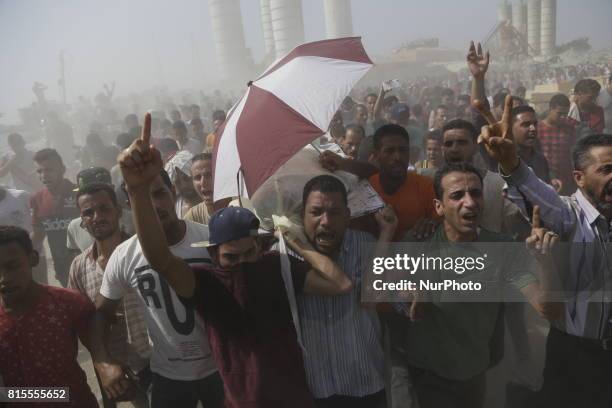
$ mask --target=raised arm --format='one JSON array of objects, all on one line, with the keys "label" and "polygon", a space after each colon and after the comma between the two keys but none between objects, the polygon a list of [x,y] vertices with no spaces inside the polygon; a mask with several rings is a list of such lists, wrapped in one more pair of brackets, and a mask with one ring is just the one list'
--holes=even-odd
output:
[{"label": "raised arm", "polygon": [[150,196],[150,188],[153,181],[158,177],[163,169],[163,164],[160,152],[150,144],[151,132],[151,116],[148,112],[145,116],[141,137],[134,141],[131,146],[120,154],[118,161],[127,187],[136,232],[144,255],[153,269],[163,276],[179,296],[187,298],[193,297],[195,285],[195,278],[193,272],[186,262],[172,254],[168,247],[165,235]]},{"label": "raised arm", "polygon": [[333,172],[339,170],[347,172],[355,175],[361,179],[368,178],[378,172],[378,168],[371,163],[352,159],[344,158],[337,154],[330,151],[323,151],[319,157],[319,161],[322,167],[329,171]]},{"label": "raised arm", "polygon": [[497,121],[487,107],[480,101],[476,101],[475,106],[490,125],[482,127],[482,132],[479,138],[479,143],[483,144],[489,156],[499,163],[501,176],[510,184],[514,185],[531,203],[540,207],[541,213],[541,218],[545,225],[556,233],[563,234],[571,230],[575,219],[573,211],[559,196],[552,186],[540,180],[519,158],[516,145],[512,133],[511,115],[512,105],[512,97],[507,95],[501,121]]},{"label": "raised arm", "polygon": [[306,275],[303,289],[303,293],[319,295],[336,295],[349,292],[353,286],[351,281],[341,268],[330,258],[316,251],[309,242],[304,242],[290,233],[282,233],[288,245],[306,261],[312,268]]},{"label": "raised arm", "polygon": [[540,217],[540,208],[536,205],[533,210],[533,215],[531,236],[527,238],[526,243],[529,250],[535,257],[538,263],[540,270],[538,282],[532,283],[526,286],[521,290],[523,294],[538,313],[543,317],[551,321],[560,319],[563,315],[564,305],[553,298],[553,294],[560,289],[560,281],[556,273],[557,271],[552,254],[552,250],[560,236],[542,227]]},{"label": "raised arm", "polygon": [[488,51],[483,55],[482,47],[479,42],[476,47],[473,41],[471,42],[467,57],[467,65],[473,78],[471,90],[471,102],[477,101],[483,101],[486,99],[485,84],[485,76],[489,66],[490,60],[490,55]]},{"label": "raised arm", "polygon": [[373,120],[377,120],[381,119],[381,116],[384,98],[386,93],[384,89],[383,85],[381,85],[379,93],[373,110]]}]

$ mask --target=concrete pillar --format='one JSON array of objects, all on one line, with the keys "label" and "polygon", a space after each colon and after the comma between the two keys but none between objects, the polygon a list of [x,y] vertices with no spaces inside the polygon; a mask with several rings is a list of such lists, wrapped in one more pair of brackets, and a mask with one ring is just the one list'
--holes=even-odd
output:
[{"label": "concrete pillar", "polygon": [[557,4],[556,0],[542,0],[541,13],[541,29],[540,33],[541,39],[541,55],[550,56],[555,53],[556,41],[556,22]]},{"label": "concrete pillar", "polygon": [[266,58],[269,58],[271,60],[275,60],[276,56],[274,40],[271,17],[270,8],[270,0],[260,0],[260,7],[262,26],[264,41],[265,52]]},{"label": "concrete pillar", "polygon": [[529,0],[527,6],[528,42],[534,55],[540,55],[540,51],[541,19],[541,0]]},{"label": "concrete pillar", "polygon": [[327,38],[329,39],[345,37],[349,37],[353,35],[351,4],[350,0],[324,0],[324,7]]},{"label": "concrete pillar", "polygon": [[304,29],[302,9],[302,5],[301,0],[269,0],[272,26],[276,54],[277,58],[282,57],[298,45],[304,43]]}]

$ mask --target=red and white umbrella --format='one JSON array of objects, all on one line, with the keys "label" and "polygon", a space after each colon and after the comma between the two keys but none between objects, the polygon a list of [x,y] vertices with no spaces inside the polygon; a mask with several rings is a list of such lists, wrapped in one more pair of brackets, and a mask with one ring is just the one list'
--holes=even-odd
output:
[{"label": "red and white umbrella", "polygon": [[333,116],[353,87],[373,65],[365,51],[359,37],[350,37],[303,44],[275,62],[256,80],[251,83],[245,95],[231,110],[225,123],[219,130],[214,149],[214,201],[239,195],[238,176],[243,180],[247,197],[251,195],[281,166],[302,148],[326,132]]}]

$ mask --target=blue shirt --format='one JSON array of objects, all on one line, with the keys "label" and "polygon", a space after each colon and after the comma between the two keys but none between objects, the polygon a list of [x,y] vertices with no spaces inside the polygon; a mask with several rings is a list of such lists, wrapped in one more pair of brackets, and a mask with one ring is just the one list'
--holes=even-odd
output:
[{"label": "blue shirt", "polygon": [[309,387],[315,398],[324,398],[336,395],[360,397],[378,392],[384,388],[384,359],[381,335],[381,326],[375,310],[364,309],[361,305],[361,284],[363,261],[376,242],[375,238],[371,235],[360,231],[346,230],[340,252],[335,260],[354,284],[351,293],[335,296],[321,296],[298,294],[297,301],[305,350],[304,360]]}]

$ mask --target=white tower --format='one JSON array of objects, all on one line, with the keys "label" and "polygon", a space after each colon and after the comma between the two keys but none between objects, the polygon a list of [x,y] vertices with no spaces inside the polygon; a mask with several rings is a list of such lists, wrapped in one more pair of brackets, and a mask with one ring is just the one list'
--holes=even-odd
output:
[{"label": "white tower", "polygon": [[220,71],[224,79],[230,79],[239,81],[243,80],[248,76],[252,66],[252,61],[248,49],[246,48],[239,0],[210,0],[208,1],[215,46]]},{"label": "white tower", "polygon": [[504,21],[511,22],[512,20],[512,12],[511,5],[506,1],[508,0],[502,0],[498,6],[497,13],[497,18],[498,22],[502,22]]},{"label": "white tower", "polygon": [[271,16],[270,7],[270,0],[260,0],[260,7],[262,26],[264,41],[265,52],[266,58],[268,58],[275,61],[276,57],[274,39]]},{"label": "white tower", "polygon": [[304,42],[304,29],[301,0],[269,0],[272,26],[276,56],[277,58],[281,57],[290,51],[296,46]]},{"label": "white tower", "polygon": [[529,0],[527,7],[528,41],[529,46],[531,47],[535,55],[540,55],[541,17],[541,0]]},{"label": "white tower", "polygon": [[350,0],[324,0],[324,7],[327,38],[329,39],[353,36],[351,5]]},{"label": "white tower", "polygon": [[557,7],[556,0],[542,0],[541,11],[541,29],[540,33],[541,39],[541,54],[545,56],[550,56],[555,53],[556,41],[556,11]]},{"label": "white tower", "polygon": [[527,9],[525,4],[523,0],[516,0],[512,5],[512,22],[514,27],[517,31],[523,35],[527,35]]}]

